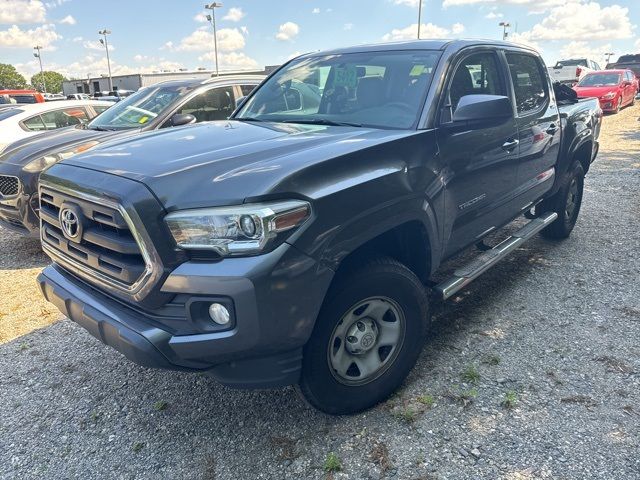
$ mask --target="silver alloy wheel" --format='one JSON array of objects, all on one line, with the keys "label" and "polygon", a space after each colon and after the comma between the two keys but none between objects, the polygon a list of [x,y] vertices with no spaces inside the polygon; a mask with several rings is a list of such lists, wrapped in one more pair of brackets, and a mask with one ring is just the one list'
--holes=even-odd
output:
[{"label": "silver alloy wheel", "polygon": [[579,198],[579,192],[577,179],[573,178],[571,183],[569,189],[567,200],[565,208],[565,217],[567,221],[571,221],[577,206]]},{"label": "silver alloy wheel", "polygon": [[331,372],[336,380],[343,384],[352,386],[365,384],[374,380],[384,373],[392,364],[401,349],[404,339],[406,327],[406,321],[402,310],[396,302],[386,297],[372,297],[361,301],[349,309],[334,328],[328,347],[327,358]]}]

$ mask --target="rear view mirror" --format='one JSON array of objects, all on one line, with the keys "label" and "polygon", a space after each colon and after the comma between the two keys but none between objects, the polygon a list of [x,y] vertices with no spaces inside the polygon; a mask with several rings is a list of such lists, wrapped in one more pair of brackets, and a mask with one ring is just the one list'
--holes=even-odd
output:
[{"label": "rear view mirror", "polygon": [[513,117],[514,113],[512,103],[508,97],[504,96],[478,94],[476,95],[466,95],[461,98],[451,120],[454,124],[469,123],[476,123],[480,124],[488,122],[503,121]]},{"label": "rear view mirror", "polygon": [[195,123],[196,121],[196,117],[190,114],[182,114],[176,113],[171,117],[170,121],[170,125],[174,127],[179,126]]}]

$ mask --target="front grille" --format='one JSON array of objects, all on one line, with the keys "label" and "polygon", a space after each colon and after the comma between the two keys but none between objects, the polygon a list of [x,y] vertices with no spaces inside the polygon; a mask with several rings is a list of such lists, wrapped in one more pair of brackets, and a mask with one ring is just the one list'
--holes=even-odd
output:
[{"label": "front grille", "polygon": [[[55,190],[41,185],[40,198],[41,238],[45,249],[49,249],[60,259],[81,268],[82,272],[124,290],[128,290],[141,280],[147,270],[145,257],[128,223],[119,209]],[[69,208],[74,211],[82,227],[77,237],[71,238],[63,232],[59,211]]]},{"label": "front grille", "polygon": [[0,196],[5,197],[9,197],[17,195],[19,191],[19,182],[18,178],[14,176],[0,175]]}]

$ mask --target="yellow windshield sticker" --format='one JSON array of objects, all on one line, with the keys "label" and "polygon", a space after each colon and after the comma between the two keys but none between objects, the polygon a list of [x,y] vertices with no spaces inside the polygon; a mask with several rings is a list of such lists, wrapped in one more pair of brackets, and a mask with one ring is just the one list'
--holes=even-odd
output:
[{"label": "yellow windshield sticker", "polygon": [[410,72],[410,76],[420,76],[425,70],[425,66],[423,65],[414,65],[411,71]]},{"label": "yellow windshield sticker", "polygon": [[145,116],[141,117],[139,121],[138,122],[138,123],[143,124],[145,124],[149,119],[149,117],[148,116]]}]

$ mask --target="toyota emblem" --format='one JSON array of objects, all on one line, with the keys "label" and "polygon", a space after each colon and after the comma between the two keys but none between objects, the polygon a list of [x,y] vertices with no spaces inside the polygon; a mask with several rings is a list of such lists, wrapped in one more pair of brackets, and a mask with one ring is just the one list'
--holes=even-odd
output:
[{"label": "toyota emblem", "polygon": [[64,234],[67,238],[71,239],[75,239],[79,235],[80,231],[80,222],[78,216],[75,211],[69,208],[63,208],[60,212],[59,217],[61,226]]}]

